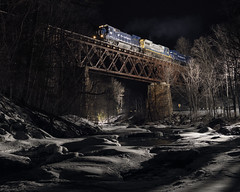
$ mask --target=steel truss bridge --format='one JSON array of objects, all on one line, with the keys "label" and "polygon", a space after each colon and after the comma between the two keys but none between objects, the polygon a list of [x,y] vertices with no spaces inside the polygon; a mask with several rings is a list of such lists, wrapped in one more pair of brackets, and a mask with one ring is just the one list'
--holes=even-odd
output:
[{"label": "steel truss bridge", "polygon": [[136,52],[129,50],[123,49],[113,45],[107,43],[107,42],[99,40],[89,37],[73,32],[50,26],[48,26],[44,33],[44,39],[48,41],[52,45],[54,45],[57,50],[60,50],[60,47],[65,48],[60,51],[62,55],[59,57],[64,57],[63,55],[69,58],[71,57],[71,62],[75,62],[78,67],[88,67],[89,71],[92,72],[103,73],[111,76],[129,79],[133,79],[138,81],[142,81],[150,83],[155,82],[169,82],[173,83],[178,81],[180,73],[184,70],[184,67],[172,61],[153,57],[145,55],[142,53]]}]

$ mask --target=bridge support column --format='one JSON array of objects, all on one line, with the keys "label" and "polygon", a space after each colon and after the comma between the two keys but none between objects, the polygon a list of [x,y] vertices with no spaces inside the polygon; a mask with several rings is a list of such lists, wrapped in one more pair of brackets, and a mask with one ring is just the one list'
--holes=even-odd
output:
[{"label": "bridge support column", "polygon": [[148,118],[150,121],[154,121],[159,120],[171,115],[173,111],[171,94],[170,87],[170,85],[165,83],[153,83],[148,86],[147,111],[149,112],[147,114]]},{"label": "bridge support column", "polygon": [[80,68],[81,79],[80,82],[80,95],[79,99],[80,107],[80,114],[79,114],[81,117],[88,118],[89,109],[89,105],[88,92],[90,82],[89,75],[89,71],[88,67],[84,67]]}]

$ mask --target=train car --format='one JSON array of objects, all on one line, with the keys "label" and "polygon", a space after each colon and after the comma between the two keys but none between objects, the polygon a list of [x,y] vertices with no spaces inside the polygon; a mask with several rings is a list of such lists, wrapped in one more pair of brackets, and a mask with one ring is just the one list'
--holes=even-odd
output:
[{"label": "train car", "polygon": [[140,51],[140,39],[142,38],[135,35],[130,35],[121,31],[118,29],[106,24],[107,25],[103,25],[99,26],[98,34],[100,38],[105,39],[108,43],[113,44],[122,48],[131,50],[136,51]]},{"label": "train car", "polygon": [[172,59],[180,62],[186,64],[188,60],[188,57],[182,54],[181,54],[175,50],[170,50],[170,55],[172,58]]},{"label": "train car", "polygon": [[161,58],[165,57],[170,58],[171,58],[169,52],[169,48],[166,47],[161,45],[155,44],[151,41],[146,39],[141,39],[140,41],[140,45],[141,47],[147,55],[153,56]]},{"label": "train car", "polygon": [[188,62],[189,58],[185,55],[181,54],[174,50],[169,50],[169,48],[162,45],[160,45],[156,44],[149,40],[145,39],[141,39],[141,37],[135,35],[131,35],[121,31],[118,29],[106,24],[107,25],[103,25],[99,26],[99,30],[97,32],[99,38],[106,41],[110,44],[117,46],[121,48],[143,53],[147,55],[159,58],[168,61],[172,59],[173,60],[180,62],[181,64],[185,64]]}]

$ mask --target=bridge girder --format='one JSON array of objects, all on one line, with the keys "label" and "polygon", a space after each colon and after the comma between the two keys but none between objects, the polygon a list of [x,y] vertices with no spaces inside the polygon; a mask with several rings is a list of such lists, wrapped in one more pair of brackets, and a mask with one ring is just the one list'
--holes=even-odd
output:
[{"label": "bridge girder", "polygon": [[175,83],[178,79],[180,73],[184,71],[184,67],[180,65],[169,60],[165,60],[145,55],[142,53],[136,52],[129,50],[123,49],[113,45],[111,45],[106,42],[95,39],[85,36],[69,31],[54,27],[49,26],[47,32],[49,34],[51,34],[48,40],[52,42],[57,47],[64,47],[65,50],[61,53],[68,53],[68,57],[71,57],[70,62],[74,63],[79,67],[88,67],[90,71],[127,79],[133,79],[138,81],[142,81],[150,83],[155,82],[170,82]]}]

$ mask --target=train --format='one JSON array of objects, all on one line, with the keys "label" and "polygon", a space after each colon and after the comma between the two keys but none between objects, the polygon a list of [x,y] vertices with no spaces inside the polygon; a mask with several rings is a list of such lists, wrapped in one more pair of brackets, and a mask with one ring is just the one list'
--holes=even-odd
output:
[{"label": "train", "polygon": [[135,52],[139,52],[144,54],[150,56],[158,58],[165,60],[173,60],[182,64],[186,64],[188,60],[188,57],[182,54],[181,54],[175,50],[170,50],[169,48],[162,45],[156,44],[153,42],[147,39],[143,39],[140,37],[135,35],[131,35],[127,33],[123,32],[118,29],[107,24],[103,25],[101,25],[94,36],[94,38],[98,38],[102,40],[106,41],[110,44],[117,46],[121,48],[130,50]]}]

